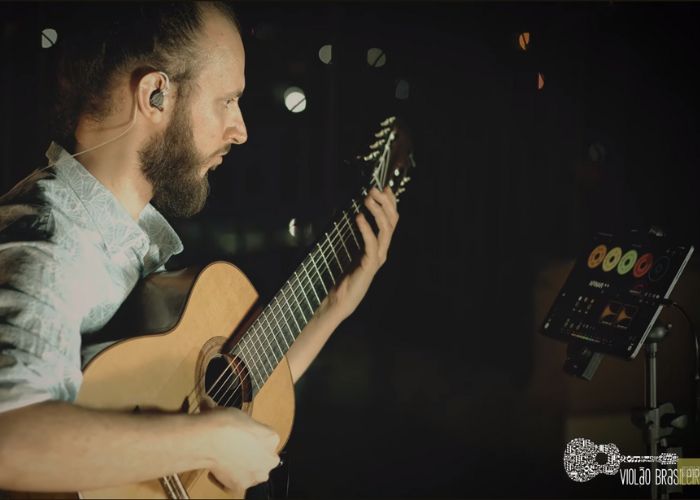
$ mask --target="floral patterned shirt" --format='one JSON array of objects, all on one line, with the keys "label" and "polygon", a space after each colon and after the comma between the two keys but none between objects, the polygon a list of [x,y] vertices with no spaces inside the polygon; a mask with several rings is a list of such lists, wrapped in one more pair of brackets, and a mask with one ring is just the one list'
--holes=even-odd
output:
[{"label": "floral patterned shirt", "polygon": [[75,401],[82,379],[81,366],[106,345],[91,345],[90,336],[108,322],[140,278],[160,269],[171,256],[182,251],[182,244],[176,233],[161,214],[148,203],[136,222],[112,193],[61,147],[53,142],[47,152],[49,166],[31,174],[0,199],[0,412],[47,400]]}]

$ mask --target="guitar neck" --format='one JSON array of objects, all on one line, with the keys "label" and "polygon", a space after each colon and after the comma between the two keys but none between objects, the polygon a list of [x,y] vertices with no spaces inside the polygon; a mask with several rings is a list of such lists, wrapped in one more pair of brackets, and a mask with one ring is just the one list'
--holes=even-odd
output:
[{"label": "guitar neck", "polygon": [[[250,380],[253,396],[259,391],[332,289],[349,272],[356,266],[364,251],[363,240],[354,216],[367,210],[360,202],[367,194],[367,189],[363,189],[360,197],[353,199],[315,243],[307,256],[241,337],[230,353],[245,364]],[[409,137],[393,116],[381,122],[382,129],[374,135],[377,140],[370,147],[371,153],[356,158],[373,166],[370,187],[382,188],[389,186],[397,197],[405,190],[405,184],[411,179],[405,174],[415,166]]]},{"label": "guitar neck", "polygon": [[347,209],[343,210],[311,248],[309,253],[244,334],[231,352],[246,363],[251,378],[253,395],[260,389],[334,286],[339,283],[346,274],[354,268],[362,255],[364,247],[362,238],[354,216],[363,209],[358,200],[352,199]]}]

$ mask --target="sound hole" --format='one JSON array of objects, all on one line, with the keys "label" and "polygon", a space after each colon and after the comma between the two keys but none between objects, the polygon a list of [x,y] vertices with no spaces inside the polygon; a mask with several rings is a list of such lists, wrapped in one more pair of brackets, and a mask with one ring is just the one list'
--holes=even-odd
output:
[{"label": "sound hole", "polygon": [[241,408],[246,399],[247,389],[247,385],[241,383],[242,378],[241,375],[245,371],[237,359],[229,360],[220,355],[211,359],[207,366],[205,374],[205,389],[208,396],[220,406]]}]

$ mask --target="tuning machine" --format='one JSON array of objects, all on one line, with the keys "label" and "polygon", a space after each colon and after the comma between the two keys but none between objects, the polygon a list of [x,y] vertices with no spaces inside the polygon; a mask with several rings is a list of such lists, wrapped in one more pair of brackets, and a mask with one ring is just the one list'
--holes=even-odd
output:
[{"label": "tuning machine", "polygon": [[361,157],[361,159],[367,162],[374,160],[380,156],[381,152],[377,150],[376,150],[363,157]]},{"label": "tuning machine", "polygon": [[375,132],[375,137],[378,138],[382,138],[388,136],[392,129],[390,128],[384,128],[382,129],[376,133]]}]

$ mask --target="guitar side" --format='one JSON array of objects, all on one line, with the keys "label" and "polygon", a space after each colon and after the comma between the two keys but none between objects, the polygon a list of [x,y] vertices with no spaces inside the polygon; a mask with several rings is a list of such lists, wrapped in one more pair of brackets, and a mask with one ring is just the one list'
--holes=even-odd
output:
[{"label": "guitar side", "polygon": [[[76,401],[78,405],[94,409],[127,411],[156,409],[173,412],[195,409],[202,394],[192,393],[202,368],[212,356],[216,355],[251,309],[257,298],[256,291],[242,272],[229,263],[215,262],[198,273],[172,275],[174,287],[169,285],[167,277],[159,276],[151,280],[149,293],[168,300],[150,301],[150,307],[160,308],[160,326],[168,326],[181,303],[185,306],[174,327],[163,333],[156,333],[121,341],[104,350],[90,362],[85,371],[83,384]],[[287,361],[284,357],[254,400],[243,408],[256,420],[273,428],[280,436],[280,451],[288,440],[292,427],[294,411],[294,395],[292,378]],[[158,479],[152,481],[81,492],[81,498],[168,498]],[[190,498],[243,498],[245,491],[225,491],[213,482],[206,471],[192,471],[178,475]],[[146,329],[157,330],[158,326],[152,318]],[[187,294],[186,301],[180,299],[183,293]]]}]

